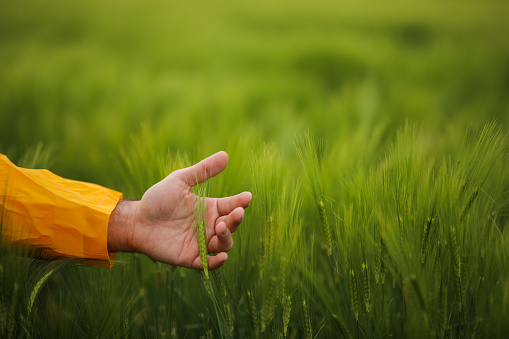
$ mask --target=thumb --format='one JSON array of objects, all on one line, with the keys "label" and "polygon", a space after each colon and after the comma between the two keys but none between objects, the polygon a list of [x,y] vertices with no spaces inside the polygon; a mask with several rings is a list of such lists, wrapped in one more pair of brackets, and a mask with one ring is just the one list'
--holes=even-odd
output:
[{"label": "thumb", "polygon": [[217,175],[225,169],[228,163],[228,156],[226,152],[222,151],[212,155],[196,164],[192,166],[178,170],[174,174],[183,181],[191,187],[196,185],[213,177]]}]

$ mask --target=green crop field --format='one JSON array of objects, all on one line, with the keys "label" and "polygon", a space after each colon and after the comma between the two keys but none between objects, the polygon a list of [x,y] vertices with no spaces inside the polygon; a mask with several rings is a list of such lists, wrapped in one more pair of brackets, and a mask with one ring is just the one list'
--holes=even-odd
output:
[{"label": "green crop field", "polygon": [[218,197],[251,190],[254,198],[237,233],[227,263],[206,277],[204,272],[161,264],[139,254],[119,253],[111,270],[71,262],[32,260],[4,242],[0,247],[0,336],[7,338],[415,338],[503,338],[509,336],[509,19],[509,4],[503,1],[256,1],[90,1],[81,3],[59,0],[25,1],[0,0],[0,151],[21,167],[46,168],[63,177],[97,183],[123,192],[126,199],[139,199],[145,190],[172,172],[223,149],[229,153],[228,168],[194,193]]}]

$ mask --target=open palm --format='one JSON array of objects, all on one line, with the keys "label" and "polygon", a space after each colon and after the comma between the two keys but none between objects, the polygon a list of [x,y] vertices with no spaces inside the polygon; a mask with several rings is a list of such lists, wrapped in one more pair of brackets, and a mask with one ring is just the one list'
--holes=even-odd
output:
[{"label": "open palm", "polygon": [[[146,191],[142,198],[134,207],[132,231],[127,241],[131,250],[143,253],[155,260],[170,264],[194,268],[203,268],[201,263],[195,230],[195,217],[194,210],[198,197],[190,191],[192,187],[222,172],[228,163],[228,155],[224,152],[219,152],[193,166],[175,171]],[[244,192],[237,195],[223,198],[202,198],[206,210],[205,223],[207,235],[207,244],[208,252],[218,254],[213,256],[208,256],[209,269],[217,268],[224,264],[228,256],[226,252],[232,248],[233,242],[231,234],[237,230],[244,216],[244,209],[250,204],[252,196],[250,192]]]}]

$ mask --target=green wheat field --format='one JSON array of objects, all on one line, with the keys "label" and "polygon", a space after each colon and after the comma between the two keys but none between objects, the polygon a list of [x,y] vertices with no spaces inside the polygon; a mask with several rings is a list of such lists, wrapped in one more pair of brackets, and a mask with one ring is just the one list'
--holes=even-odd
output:
[{"label": "green wheat field", "polygon": [[251,190],[254,198],[237,233],[227,263],[206,277],[203,272],[160,264],[140,254],[119,253],[112,270],[65,261],[38,261],[3,243],[0,247],[0,338],[507,338],[509,331],[509,3],[501,1],[220,1],[25,1],[0,0],[0,151],[21,167],[46,168],[63,177],[97,183],[123,192],[126,198],[139,199],[145,190],[171,172],[223,149],[229,153],[228,169],[196,190],[217,198]]}]

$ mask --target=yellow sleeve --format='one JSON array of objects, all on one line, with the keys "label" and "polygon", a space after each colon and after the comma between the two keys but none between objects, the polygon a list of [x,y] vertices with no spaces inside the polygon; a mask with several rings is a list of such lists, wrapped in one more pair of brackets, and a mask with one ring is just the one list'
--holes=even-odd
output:
[{"label": "yellow sleeve", "polygon": [[2,240],[17,244],[21,244],[36,248],[41,256],[47,258],[54,257],[90,259],[82,263],[110,268],[113,263],[114,253],[109,253],[107,247],[107,234],[109,217],[118,202],[123,194],[98,185],[65,179],[54,174],[47,170],[24,169],[16,166],[4,155],[0,154],[0,215],[2,219]]}]

